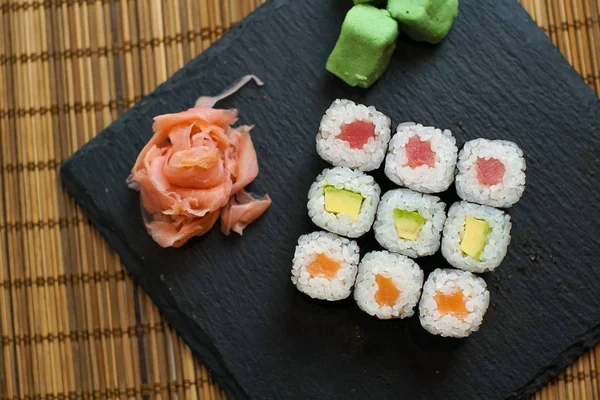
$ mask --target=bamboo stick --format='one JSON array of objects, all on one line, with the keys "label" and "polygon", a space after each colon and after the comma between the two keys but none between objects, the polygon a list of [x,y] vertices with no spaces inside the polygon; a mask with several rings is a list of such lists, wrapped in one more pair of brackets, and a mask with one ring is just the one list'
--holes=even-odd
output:
[{"label": "bamboo stick", "polygon": [[595,89],[597,94],[600,94],[600,15],[600,0],[587,0],[584,5],[585,9],[586,21],[589,21],[590,25],[588,32],[588,38],[590,43],[588,51],[592,59],[594,82]]},{"label": "bamboo stick", "polygon": [[[33,394],[37,388],[36,382],[40,376],[40,366],[37,360],[39,349],[35,341],[23,341],[18,356],[18,369],[26,371],[26,375],[19,377],[19,393]],[[34,299],[32,286],[24,285],[21,303],[17,304],[19,321],[17,335],[32,337],[35,333],[35,323],[37,319],[33,316],[35,312],[28,312],[28,307],[37,308]],[[31,230],[15,231],[14,240],[20,254],[19,258],[14,262],[22,273],[21,278],[32,280],[31,254],[24,244],[30,242],[32,234]],[[19,221],[27,221],[31,205],[29,201],[19,201],[20,190],[27,190],[29,186],[29,177],[26,169],[16,173],[17,187],[13,188],[11,195],[16,197],[18,208],[14,211]],[[14,50],[18,53],[28,53],[27,36],[22,21],[26,21],[26,13],[21,10],[11,15],[13,28],[17,35],[13,42]],[[22,68],[16,68],[14,76],[15,84],[17,88],[27,87],[29,67],[26,61]],[[16,90],[14,94],[15,106],[21,108],[29,108],[26,92],[21,90]],[[30,132],[31,126],[31,120],[23,117],[16,117],[16,132]],[[21,162],[26,158],[22,135],[17,135],[15,152],[17,156],[17,162]]]},{"label": "bamboo stick", "polygon": [[[18,301],[20,297],[16,290],[11,287],[13,280],[10,251],[13,251],[11,229],[14,219],[0,211],[0,241],[0,279],[3,283],[0,299],[0,318],[3,322],[1,326],[2,342],[2,366],[0,370],[4,379],[0,379],[0,389],[9,397],[16,396],[19,391],[17,368],[17,358],[16,353],[17,347],[14,340],[16,334],[14,325],[19,322],[13,320],[14,301]],[[9,117],[8,113],[1,113],[0,118],[0,150],[2,155],[0,164],[3,172],[0,182],[1,195],[0,200],[0,210],[10,209],[15,201],[10,198],[11,191],[14,186],[14,172],[7,167],[15,162],[9,155],[12,149],[9,133],[14,131],[14,118]],[[0,84],[5,89],[0,91],[0,103],[7,108],[12,108],[16,107],[14,100],[13,78],[14,74],[13,68],[10,64],[7,68],[0,68]],[[11,30],[11,20],[8,14],[2,13],[0,17],[0,57],[8,58],[13,51],[9,37]]]},{"label": "bamboo stick", "polygon": [[[74,368],[68,368],[75,365],[76,346],[70,335],[72,310],[73,286],[66,283],[68,274],[64,266],[75,265],[76,255],[73,250],[73,246],[63,246],[64,236],[70,244],[75,239],[74,224],[68,224],[61,229],[59,253],[63,256],[63,263],[56,267],[61,271],[58,275],[64,277],[58,307],[59,311],[57,316],[59,329],[57,340],[62,343],[61,366],[69,366],[61,369],[65,385],[64,389],[65,393],[74,393],[77,389],[77,382]],[[59,110],[64,108],[66,101],[64,93],[67,93],[67,75],[66,60],[59,58],[53,58],[54,70],[52,90],[55,104]],[[54,137],[59,157],[66,156],[69,152],[69,138],[66,134],[70,125],[70,119],[68,113],[56,113],[54,117],[53,131],[62,133]],[[65,194],[59,191],[58,196],[58,216],[66,220],[77,215]],[[54,53],[64,50],[63,31],[52,29],[53,36],[52,42]],[[54,26],[63,26],[63,11],[59,8],[52,8],[51,13]]]},{"label": "bamboo stick", "polygon": [[[60,294],[58,286],[49,284],[49,279],[57,276],[57,271],[62,261],[58,251],[59,225],[43,224],[41,230],[41,241],[38,251],[41,261],[37,269],[46,283],[43,287],[44,302],[49,309],[45,316],[47,329],[42,334],[48,336],[47,344],[49,352],[45,354],[46,375],[50,384],[47,393],[56,396],[60,393],[64,393],[64,381],[60,370],[54,367],[61,360],[61,343],[50,338],[59,329],[55,316],[61,312],[57,307]],[[38,205],[41,215],[41,221],[58,220],[56,198],[53,194],[57,177],[56,170],[52,168],[38,169],[38,188],[40,188],[38,199]],[[41,136],[43,145],[39,146],[40,150],[39,158],[43,161],[56,159],[52,137],[53,118],[51,114],[40,114],[40,129],[37,133],[37,137]],[[40,59],[38,63],[40,75],[40,92],[31,94],[39,100],[36,105],[39,109],[46,104],[50,104],[52,89],[51,68],[49,60]],[[40,53],[49,52],[49,40],[51,31],[47,25],[48,13],[44,8],[35,10],[35,15],[40,35],[38,42]]]}]

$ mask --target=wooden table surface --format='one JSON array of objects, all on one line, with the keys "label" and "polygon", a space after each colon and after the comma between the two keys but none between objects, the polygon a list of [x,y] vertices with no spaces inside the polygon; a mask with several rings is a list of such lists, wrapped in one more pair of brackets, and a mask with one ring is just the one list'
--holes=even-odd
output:
[{"label": "wooden table surface", "polygon": [[[134,285],[114,254],[59,185],[58,169],[61,162],[121,114],[253,10],[262,0],[0,0],[0,400],[37,399],[180,398],[220,399],[225,397],[207,372],[164,321],[147,296]],[[590,86],[600,95],[600,0],[520,0],[523,5]],[[600,399],[600,345],[583,356],[535,396],[539,399]]]}]

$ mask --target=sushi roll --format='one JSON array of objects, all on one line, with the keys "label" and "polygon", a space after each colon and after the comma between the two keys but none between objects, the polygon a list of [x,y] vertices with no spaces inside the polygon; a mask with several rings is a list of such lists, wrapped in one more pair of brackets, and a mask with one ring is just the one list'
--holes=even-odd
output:
[{"label": "sushi roll", "polygon": [[310,188],[308,196],[308,213],[313,222],[321,228],[340,235],[352,238],[360,237],[370,230],[374,220],[380,194],[379,186],[372,177],[362,172],[342,167],[338,167],[330,169],[325,169],[317,178]]},{"label": "sushi roll", "polygon": [[510,241],[511,220],[509,215],[500,210],[487,206],[474,204],[463,201],[452,205],[449,211],[444,227],[441,247],[444,258],[453,266],[460,269],[477,273],[492,271],[500,265],[507,252]]},{"label": "sushi roll", "polygon": [[454,178],[458,150],[456,146],[456,141],[450,130],[442,130],[432,127],[428,127],[411,122],[399,124],[396,134],[391,139],[385,163],[385,173],[388,178],[399,186],[403,186],[424,193],[437,193],[445,191],[451,184]]},{"label": "sushi roll", "polygon": [[419,319],[424,329],[433,334],[445,337],[463,338],[479,330],[488,307],[490,295],[485,281],[469,272],[450,269],[436,269],[429,276],[424,284],[422,296],[419,305]]},{"label": "sushi roll", "polygon": [[294,253],[291,280],[298,290],[313,298],[322,300],[335,301],[347,298],[350,294],[355,281],[359,259],[359,247],[356,242],[331,233],[323,232],[314,232],[300,237]]},{"label": "sushi roll", "polygon": [[375,236],[380,245],[390,251],[398,253],[415,258],[434,254],[439,249],[441,234],[446,219],[445,210],[445,204],[436,196],[418,193],[408,189],[397,189],[386,192],[380,201],[374,226]]},{"label": "sushi roll", "polygon": [[456,178],[456,187],[458,195],[464,200],[495,207],[505,208],[510,207],[519,201],[524,192],[526,179],[525,171],[526,165],[522,150],[513,142],[501,140],[476,139],[466,143],[460,153],[458,161],[458,172]]},{"label": "sushi roll", "polygon": [[404,256],[383,251],[375,251],[365,255],[359,265],[354,294],[355,301],[363,311],[380,319],[401,318],[406,318],[414,315],[414,309],[419,299],[423,282],[423,272],[414,261]]},{"label": "sushi roll", "polygon": [[369,107],[344,99],[336,99],[322,118],[316,140],[317,153],[326,161],[335,166],[352,168],[364,171],[371,171],[379,168],[384,159],[391,133],[390,128],[391,122],[389,118],[371,106]]}]

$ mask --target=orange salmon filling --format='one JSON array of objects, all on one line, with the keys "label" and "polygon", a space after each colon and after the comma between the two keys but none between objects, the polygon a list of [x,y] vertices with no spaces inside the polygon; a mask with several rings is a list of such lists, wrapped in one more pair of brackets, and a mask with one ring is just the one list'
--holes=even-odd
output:
[{"label": "orange salmon filling", "polygon": [[397,288],[393,282],[392,278],[388,278],[379,274],[375,276],[378,287],[378,289],[375,294],[375,300],[379,306],[384,306],[386,305],[392,307],[395,303],[401,292]]},{"label": "orange salmon filling", "polygon": [[450,294],[445,294],[439,291],[436,292],[434,299],[436,301],[438,310],[441,314],[450,314],[460,319],[462,319],[468,315],[469,313],[466,307],[466,300],[461,290]]},{"label": "orange salmon filling", "polygon": [[338,271],[341,267],[340,263],[332,259],[321,253],[318,253],[310,264],[307,266],[307,270],[312,277],[319,276],[323,276],[328,279],[334,278]]}]

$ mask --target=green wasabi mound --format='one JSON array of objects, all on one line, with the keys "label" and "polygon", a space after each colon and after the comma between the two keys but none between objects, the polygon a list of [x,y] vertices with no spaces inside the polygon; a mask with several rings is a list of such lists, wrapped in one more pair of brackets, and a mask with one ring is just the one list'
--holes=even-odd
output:
[{"label": "green wasabi mound", "polygon": [[336,44],[327,61],[326,69],[343,80],[349,85],[367,88],[377,81],[385,71],[395,47],[395,42],[399,33],[398,24],[390,15],[388,11],[379,9],[367,4],[357,4],[347,14],[343,23],[340,35]]},{"label": "green wasabi mound", "polygon": [[415,41],[422,41],[434,44],[441,42],[448,34],[458,13],[458,0],[388,0],[387,8],[393,18],[397,19],[401,29]]}]

